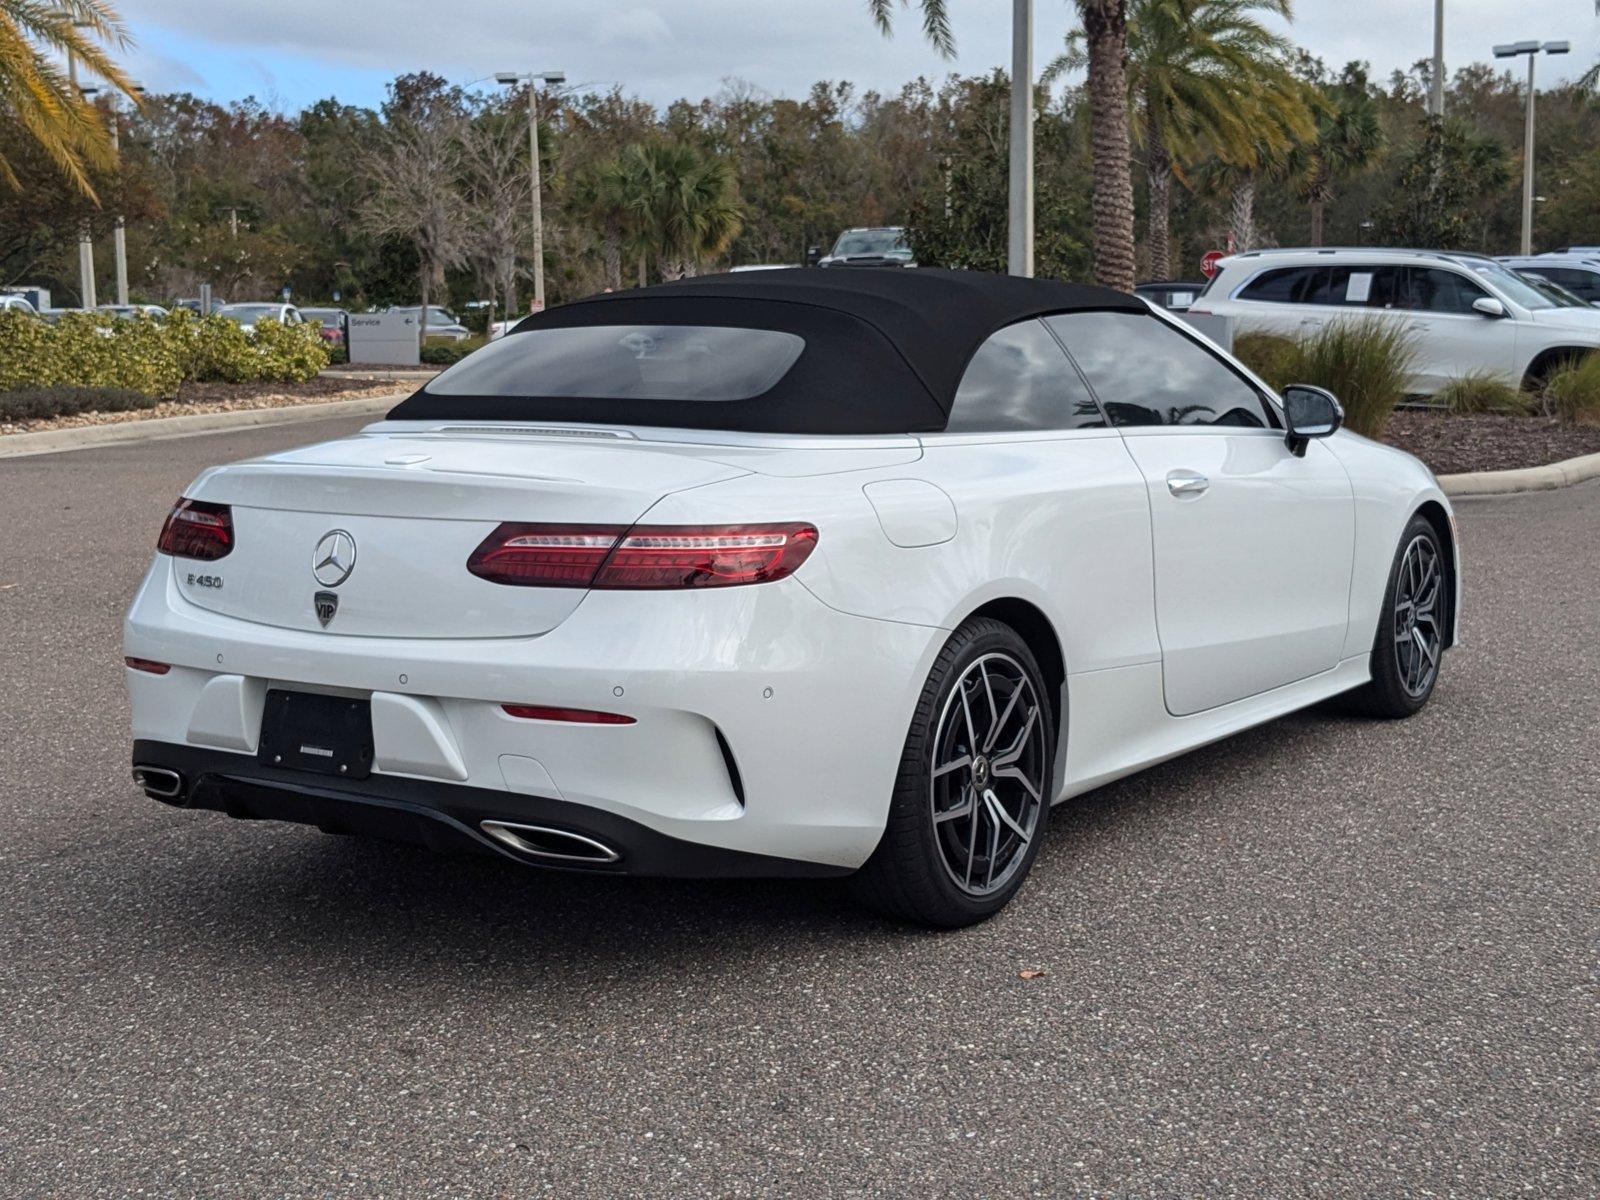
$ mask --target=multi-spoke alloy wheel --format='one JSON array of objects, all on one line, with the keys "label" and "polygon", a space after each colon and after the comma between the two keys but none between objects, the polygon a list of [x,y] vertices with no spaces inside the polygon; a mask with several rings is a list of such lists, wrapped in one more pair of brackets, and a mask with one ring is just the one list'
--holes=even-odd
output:
[{"label": "multi-spoke alloy wheel", "polygon": [[1039,699],[1024,667],[1007,653],[987,653],[966,667],[947,695],[934,736],[929,798],[942,864],[959,888],[975,897],[989,894],[1008,884],[1023,861],[1037,827],[1045,790],[1046,732]]},{"label": "multi-spoke alloy wheel", "polygon": [[1450,644],[1455,589],[1452,564],[1439,532],[1424,516],[1414,516],[1400,537],[1391,567],[1379,623],[1370,658],[1371,681],[1350,697],[1354,707],[1372,716],[1402,719],[1415,714],[1427,703],[1438,681],[1444,649]]},{"label": "multi-spoke alloy wheel", "polygon": [[1411,539],[1403,554],[1396,586],[1393,610],[1393,642],[1399,681],[1410,697],[1421,697],[1427,694],[1437,674],[1443,642],[1442,612],[1444,575],[1438,551],[1431,535],[1419,534]]},{"label": "multi-spoke alloy wheel", "polygon": [[857,892],[871,905],[901,919],[947,928],[974,924],[1002,909],[1023,884],[1037,854],[1048,821],[1059,720],[1033,650],[1014,627],[987,617],[970,619],[951,634],[933,664],[914,710],[881,842],[856,877]]}]

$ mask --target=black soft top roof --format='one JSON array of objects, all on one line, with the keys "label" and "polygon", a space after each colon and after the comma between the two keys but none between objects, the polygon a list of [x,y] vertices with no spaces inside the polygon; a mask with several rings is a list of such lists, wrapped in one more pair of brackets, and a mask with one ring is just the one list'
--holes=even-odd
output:
[{"label": "black soft top roof", "polygon": [[974,272],[933,269],[796,268],[701,277],[583,299],[525,319],[513,331],[633,324],[730,326],[784,330],[802,336],[807,345],[792,368],[769,391],[745,401],[616,401],[540,396],[532,378],[524,395],[470,396],[434,394],[425,386],[389,413],[389,419],[573,421],[798,433],[873,433],[943,430],[960,380],[973,354],[992,333],[1023,319],[1053,313],[1086,310],[1149,311],[1141,299],[1095,286]]}]

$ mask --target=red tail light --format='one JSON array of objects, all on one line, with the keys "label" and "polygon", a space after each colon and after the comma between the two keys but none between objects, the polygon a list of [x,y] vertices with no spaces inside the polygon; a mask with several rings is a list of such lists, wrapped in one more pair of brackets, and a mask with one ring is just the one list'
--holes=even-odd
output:
[{"label": "red tail light", "polygon": [[535,705],[503,704],[502,708],[508,714],[516,718],[588,724],[617,725],[630,725],[636,723],[635,718],[625,715],[587,710]]},{"label": "red tail light", "polygon": [[506,523],[500,526],[470,555],[468,571],[492,582],[525,586],[550,586],[622,590],[733,586],[774,581],[795,572],[809,556],[819,538],[815,527],[805,523],[693,526],[592,527]]},{"label": "red tail light", "polygon": [[233,530],[230,506],[181,498],[168,516],[160,534],[157,547],[160,552],[183,557],[209,561],[219,559],[227,555],[233,547]]},{"label": "red tail light", "polygon": [[157,675],[166,675],[171,669],[171,665],[157,661],[133,657],[125,657],[125,667]]}]

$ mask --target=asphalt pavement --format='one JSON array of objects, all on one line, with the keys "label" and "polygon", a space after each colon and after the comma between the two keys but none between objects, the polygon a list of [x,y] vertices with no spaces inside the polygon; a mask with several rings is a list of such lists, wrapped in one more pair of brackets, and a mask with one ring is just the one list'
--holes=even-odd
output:
[{"label": "asphalt pavement", "polygon": [[343,420],[0,462],[0,1195],[37,1197],[816,1196],[1574,1196],[1600,1195],[1600,484],[1459,505],[1469,579],[1464,647],[1449,654],[1433,704],[1411,722],[1373,724],[1323,707],[1229,740],[1057,808],[1032,879],[1006,913],[980,928],[942,935],[904,930],[857,911],[837,884],[656,882],[573,877],[158,806],[131,787],[118,627],[167,507],[202,466],[354,429]]}]

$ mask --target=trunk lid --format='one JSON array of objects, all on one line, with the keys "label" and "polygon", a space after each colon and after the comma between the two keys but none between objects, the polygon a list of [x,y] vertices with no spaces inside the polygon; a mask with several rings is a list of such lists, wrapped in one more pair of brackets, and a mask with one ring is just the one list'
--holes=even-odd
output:
[{"label": "trunk lid", "polygon": [[[503,521],[630,525],[666,494],[747,475],[743,469],[689,455],[659,452],[627,434],[605,439],[455,438],[368,435],[330,442],[211,470],[186,495],[232,506],[236,546],[228,556],[213,563],[174,558],[176,585],[186,600],[212,612],[283,628],[348,636],[466,638],[533,636],[551,630],[575,610],[585,594],[582,589],[510,587],[474,577],[465,569],[469,555]],[[355,544],[348,577],[330,585],[336,566],[314,575],[320,542],[340,530]],[[338,606],[326,626],[318,619],[318,592],[334,592]]]}]

